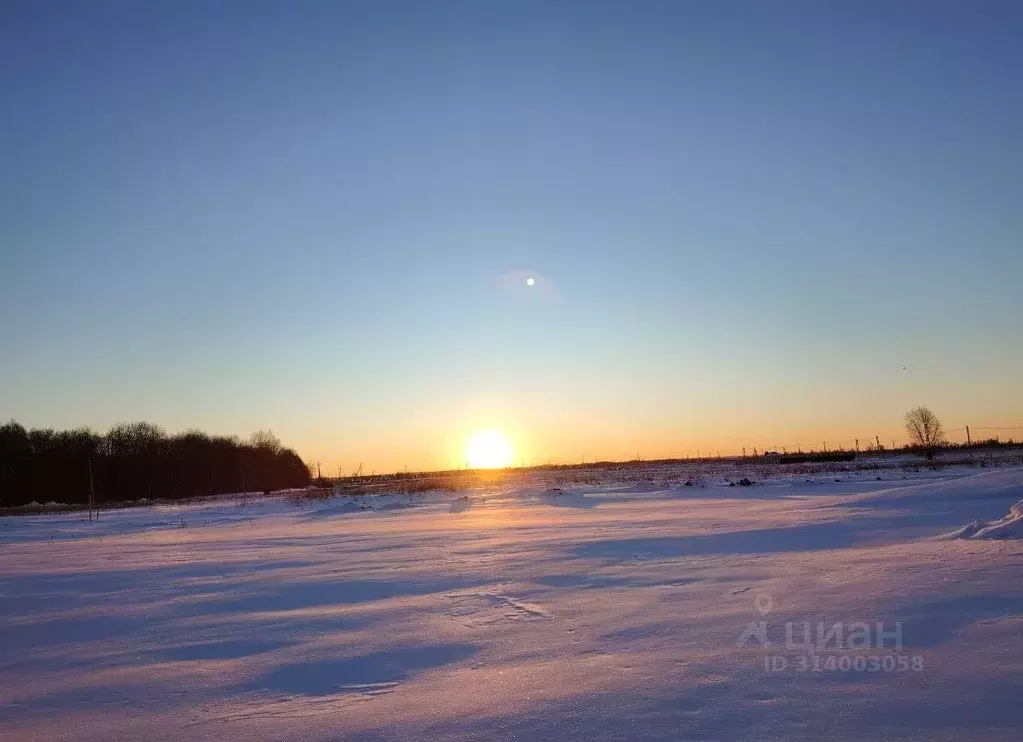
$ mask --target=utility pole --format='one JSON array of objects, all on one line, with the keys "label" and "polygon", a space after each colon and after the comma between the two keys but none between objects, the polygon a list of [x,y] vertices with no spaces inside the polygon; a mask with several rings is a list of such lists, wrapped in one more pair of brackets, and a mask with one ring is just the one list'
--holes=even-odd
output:
[{"label": "utility pole", "polygon": [[746,449],[744,446],[742,449],[742,456],[744,460],[746,457]]},{"label": "utility pole", "polygon": [[881,450],[881,446],[879,441],[879,437],[876,433],[875,438],[876,443],[879,451]]},{"label": "utility pole", "polygon": [[859,440],[857,437],[855,440],[854,438],[855,444],[855,450],[858,454],[859,450]]},{"label": "utility pole", "polygon": [[[95,497],[94,491],[93,468],[92,470],[91,456],[88,460],[89,478],[90,489],[89,498],[89,520],[92,521],[92,514]],[[98,518],[98,512],[97,514],[97,520]]]},{"label": "utility pole", "polygon": [[822,449],[824,453],[827,453],[827,450],[826,441],[822,441]]},{"label": "utility pole", "polygon": [[967,439],[967,444],[968,446],[972,445],[969,426],[967,425],[966,424],[965,428]]}]

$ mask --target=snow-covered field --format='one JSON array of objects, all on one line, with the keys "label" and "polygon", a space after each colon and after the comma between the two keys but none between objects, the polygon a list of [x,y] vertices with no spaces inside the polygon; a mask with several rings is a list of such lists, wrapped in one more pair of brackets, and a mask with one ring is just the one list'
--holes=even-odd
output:
[{"label": "snow-covered field", "polygon": [[[1023,540],[955,538],[948,534],[975,520],[992,525],[1023,497],[1023,468],[909,472],[866,472],[777,479],[750,487],[678,486],[633,479],[548,489],[550,482],[459,494],[387,495],[319,501],[238,500],[104,512],[98,523],[71,514],[0,518],[0,737],[19,740],[400,739],[1022,739],[1023,722],[1016,703],[1023,685]],[[1020,535],[1008,526],[989,535]]]}]

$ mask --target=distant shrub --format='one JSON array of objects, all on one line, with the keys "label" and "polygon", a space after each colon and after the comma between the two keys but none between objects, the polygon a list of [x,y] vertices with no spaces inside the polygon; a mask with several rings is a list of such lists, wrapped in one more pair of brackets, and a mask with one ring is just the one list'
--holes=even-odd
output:
[{"label": "distant shrub", "polygon": [[457,492],[470,488],[471,484],[458,477],[431,477],[420,479],[412,479],[404,481],[401,486],[401,492],[405,494],[413,494],[431,491],[438,491]]}]

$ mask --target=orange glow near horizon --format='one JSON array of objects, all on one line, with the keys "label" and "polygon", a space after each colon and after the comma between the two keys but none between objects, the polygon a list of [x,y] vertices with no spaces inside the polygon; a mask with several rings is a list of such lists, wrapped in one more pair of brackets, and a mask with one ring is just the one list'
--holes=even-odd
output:
[{"label": "orange glow near horizon", "polygon": [[[828,419],[822,414],[796,413],[796,401],[792,401],[793,418],[776,423],[774,410],[760,411],[751,403],[739,411],[716,412],[686,404],[665,402],[661,408],[595,411],[571,409],[568,400],[559,401],[524,395],[520,398],[472,400],[472,404],[453,401],[443,407],[429,408],[405,421],[396,414],[357,432],[325,425],[307,430],[296,420],[293,428],[276,431],[282,440],[313,466],[320,462],[324,476],[348,475],[360,469],[365,473],[428,472],[465,468],[488,469],[617,461],[722,457],[777,451],[865,448],[879,440],[886,448],[908,442],[899,417],[889,412],[909,407],[891,399],[875,409],[874,400],[863,400],[859,413]],[[967,416],[960,408],[932,407],[949,429],[951,442],[965,442],[965,434],[952,421]],[[989,425],[1017,426],[1020,413],[1014,411],[983,421]]]}]

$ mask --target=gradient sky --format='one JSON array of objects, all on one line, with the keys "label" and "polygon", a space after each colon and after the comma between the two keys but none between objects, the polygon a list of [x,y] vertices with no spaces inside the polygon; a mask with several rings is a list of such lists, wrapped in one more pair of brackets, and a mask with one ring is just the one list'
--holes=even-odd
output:
[{"label": "gradient sky", "polygon": [[909,406],[928,404],[949,427],[1023,424],[1023,4],[1014,1],[692,2],[510,2],[14,1],[0,3],[0,411],[30,427],[107,426],[126,419],[240,435],[270,427],[307,460],[375,471],[458,466],[464,435],[478,427],[503,428],[526,462],[669,455],[882,436],[903,438],[900,417]]}]

